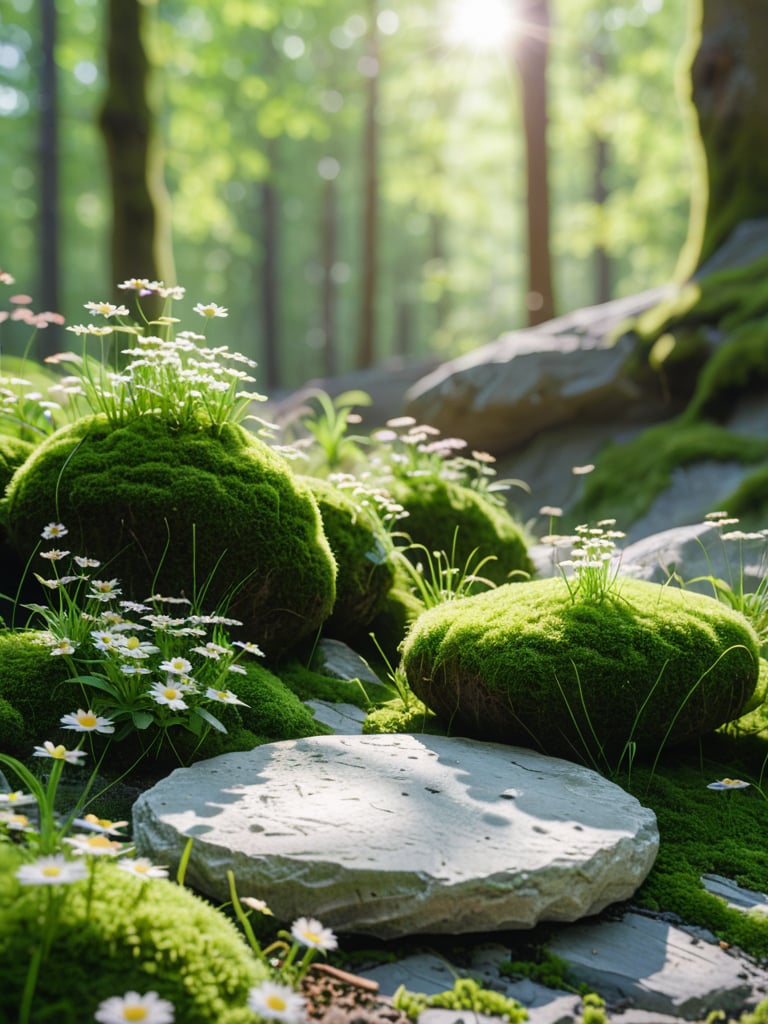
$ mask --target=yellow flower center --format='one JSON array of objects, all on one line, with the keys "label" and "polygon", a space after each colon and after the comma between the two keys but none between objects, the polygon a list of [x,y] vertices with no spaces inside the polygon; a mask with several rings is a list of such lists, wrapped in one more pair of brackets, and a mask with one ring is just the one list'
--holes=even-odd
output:
[{"label": "yellow flower center", "polygon": [[53,748],[50,752],[51,757],[58,759],[65,759],[66,749],[61,743]]},{"label": "yellow flower center", "polygon": [[97,722],[96,716],[92,713],[85,713],[87,714],[80,715],[78,719],[80,725],[86,728],[92,728],[96,726]]},{"label": "yellow flower center", "polygon": [[134,650],[138,647],[140,642],[138,637],[132,636],[127,639],[126,643],[126,647],[130,650]]},{"label": "yellow flower center", "polygon": [[42,869],[42,874],[46,877],[57,877],[61,875],[61,868],[56,865],[48,865]]},{"label": "yellow flower center", "polygon": [[149,865],[138,863],[134,863],[133,870],[137,873],[147,873],[149,869]]},{"label": "yellow flower center", "polygon": [[99,834],[88,838],[87,843],[88,847],[102,849],[114,847],[116,845],[113,841],[109,839],[103,834]]},{"label": "yellow flower center", "polygon": [[266,1000],[267,1006],[272,1010],[279,1012],[283,1012],[286,1010],[287,1006],[285,999],[280,996],[275,994],[270,994]]},{"label": "yellow flower center", "polygon": [[142,1021],[146,1019],[148,1011],[147,1008],[139,1006],[125,1006],[123,1014],[125,1021]]},{"label": "yellow flower center", "polygon": [[228,699],[228,695],[227,691],[218,691],[216,695],[219,699],[224,700]]},{"label": "yellow flower center", "polygon": [[179,690],[172,688],[166,688],[163,692],[166,699],[171,700],[176,699],[179,694]]},{"label": "yellow flower center", "polygon": [[316,933],[307,930],[304,934],[306,939],[308,943],[319,944],[321,943],[321,937]]}]

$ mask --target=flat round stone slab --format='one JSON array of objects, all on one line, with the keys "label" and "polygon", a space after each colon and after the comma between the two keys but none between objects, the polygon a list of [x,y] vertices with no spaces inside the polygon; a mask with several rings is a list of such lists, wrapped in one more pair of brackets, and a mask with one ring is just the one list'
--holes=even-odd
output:
[{"label": "flat round stone slab", "polygon": [[309,914],[335,930],[387,939],[418,933],[458,933],[528,928],[540,921],[573,921],[631,896],[650,870],[659,847],[655,815],[619,787],[587,768],[519,748],[464,739],[422,735],[328,735],[264,745],[249,751],[225,755],[178,770],[143,794],[134,806],[134,836],[139,852],[159,863],[177,865],[188,837],[194,838],[187,874],[187,883],[221,902],[229,899],[226,871],[233,870],[239,895],[263,898],[282,921]]}]

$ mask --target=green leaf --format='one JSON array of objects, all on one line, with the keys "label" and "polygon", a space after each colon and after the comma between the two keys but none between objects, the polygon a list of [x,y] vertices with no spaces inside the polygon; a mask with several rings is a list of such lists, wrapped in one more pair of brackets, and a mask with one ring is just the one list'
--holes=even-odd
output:
[{"label": "green leaf", "polygon": [[131,711],[131,718],[136,728],[140,730],[144,730],[151,726],[154,721],[153,715],[147,712],[137,711]]},{"label": "green leaf", "polygon": [[198,706],[193,713],[201,718],[216,730],[223,733],[227,733],[226,727],[212,714],[204,708]]}]

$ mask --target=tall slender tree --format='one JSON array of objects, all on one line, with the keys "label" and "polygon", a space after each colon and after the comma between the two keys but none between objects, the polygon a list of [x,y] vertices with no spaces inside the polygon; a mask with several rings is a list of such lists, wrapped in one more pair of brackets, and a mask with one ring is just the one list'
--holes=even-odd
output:
[{"label": "tall slender tree", "polygon": [[[40,198],[39,295],[42,308],[57,312],[60,306],[59,281],[59,257],[60,243],[59,220],[59,129],[58,76],[55,51],[57,36],[57,14],[55,0],[41,0],[39,11],[41,36],[39,92],[39,152]],[[40,334],[40,345],[46,350],[40,355],[50,355],[57,347],[56,326]]]},{"label": "tall slender tree", "polygon": [[523,27],[517,47],[516,58],[520,73],[523,119],[526,147],[528,268],[528,288],[527,303],[529,324],[536,324],[554,317],[554,306],[550,246],[550,206],[548,144],[547,139],[548,113],[547,68],[548,61],[550,20],[549,0],[521,0],[519,17]]},{"label": "tall slender tree", "polygon": [[159,184],[161,175],[158,167],[152,116],[148,98],[149,64],[143,40],[143,28],[146,6],[139,0],[108,0],[106,44],[107,85],[100,116],[100,125],[107,151],[112,205],[112,234],[111,255],[113,279],[116,283],[131,277],[173,278],[172,268],[163,266],[160,249],[162,213],[158,208],[163,201]]},{"label": "tall slender tree", "polygon": [[367,368],[373,364],[376,356],[375,335],[378,241],[379,163],[379,131],[377,119],[379,99],[379,69],[380,53],[377,22],[378,0],[368,0],[367,15],[367,53],[361,60],[361,71],[366,79],[366,99],[363,146],[363,189],[360,316],[357,352],[357,368]]}]

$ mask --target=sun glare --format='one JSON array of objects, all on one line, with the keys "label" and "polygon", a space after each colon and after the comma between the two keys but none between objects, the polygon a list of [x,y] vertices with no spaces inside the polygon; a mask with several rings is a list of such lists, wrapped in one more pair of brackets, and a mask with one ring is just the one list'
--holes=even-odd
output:
[{"label": "sun glare", "polygon": [[449,20],[448,34],[451,42],[456,45],[465,46],[475,50],[486,51],[503,48],[509,41],[514,32],[516,23],[513,13],[514,0],[454,0]]}]

